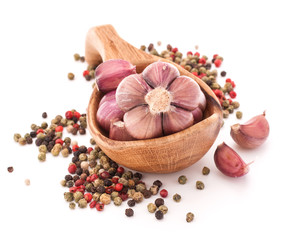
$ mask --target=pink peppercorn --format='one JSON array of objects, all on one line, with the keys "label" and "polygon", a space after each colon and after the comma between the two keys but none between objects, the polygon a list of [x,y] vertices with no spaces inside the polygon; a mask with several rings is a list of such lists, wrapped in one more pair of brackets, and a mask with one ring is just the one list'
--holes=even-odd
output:
[{"label": "pink peppercorn", "polygon": [[79,150],[79,146],[77,145],[73,145],[72,147],[72,151],[75,152]]},{"label": "pink peppercorn", "polygon": [[216,59],[214,62],[214,63],[217,68],[220,67],[222,62],[221,59]]},{"label": "pink peppercorn", "polygon": [[173,48],[172,51],[173,52],[175,53],[178,52],[178,48]]},{"label": "pink peppercorn", "polygon": [[90,152],[94,150],[93,149],[92,147],[88,147],[87,152],[88,154],[92,153]]},{"label": "pink peppercorn", "polygon": [[166,198],[168,195],[168,191],[166,189],[162,189],[160,192],[160,196],[164,198]]},{"label": "pink peppercorn", "polygon": [[194,54],[190,51],[187,52],[187,57],[188,55],[192,55]]},{"label": "pink peppercorn", "polygon": [[104,204],[102,203],[97,203],[95,206],[98,211],[102,211],[104,208]]},{"label": "pink peppercorn", "polygon": [[43,133],[44,133],[44,130],[40,128],[36,131],[36,134]]},{"label": "pink peppercorn", "polygon": [[197,52],[193,55],[200,57],[200,53],[198,52]]},{"label": "pink peppercorn", "polygon": [[87,70],[86,69],[83,73],[84,78],[86,75],[89,75],[89,71]]},{"label": "pink peppercorn", "polygon": [[61,126],[57,126],[55,129],[56,132],[62,132],[63,131],[63,127]]},{"label": "pink peppercorn", "polygon": [[200,58],[198,62],[202,64],[206,64],[206,59],[202,57],[203,58]]},{"label": "pink peppercorn", "polygon": [[196,72],[192,72],[193,75],[198,76],[198,73]]},{"label": "pink peppercorn", "polygon": [[123,184],[121,183],[117,183],[115,186],[115,190],[119,192],[120,191],[123,189]]},{"label": "pink peppercorn", "polygon": [[73,117],[73,112],[71,111],[67,111],[65,114],[66,119],[71,120]]},{"label": "pink peppercorn", "polygon": [[77,166],[73,163],[74,164],[70,164],[68,168],[68,172],[71,174],[74,174],[76,172],[77,168]]},{"label": "pink peppercorn", "polygon": [[89,205],[90,208],[95,208],[95,207],[97,203],[96,201],[92,201]]},{"label": "pink peppercorn", "polygon": [[63,145],[64,143],[64,141],[63,140],[59,138],[59,140],[58,138],[55,142],[56,144],[60,144]]},{"label": "pink peppercorn", "polygon": [[85,192],[84,197],[87,202],[87,203],[92,202],[90,201],[94,198],[93,197],[91,193],[86,193]]},{"label": "pink peppercorn", "polygon": [[82,115],[78,112],[74,112],[74,117],[76,117],[79,121],[79,119],[81,116]]},{"label": "pink peppercorn", "polygon": [[125,173],[124,172],[124,168],[120,166],[120,167],[117,168],[117,172],[121,174]]},{"label": "pink peppercorn", "polygon": [[236,95],[237,95],[235,91],[230,91],[229,94],[232,99],[236,97]]}]

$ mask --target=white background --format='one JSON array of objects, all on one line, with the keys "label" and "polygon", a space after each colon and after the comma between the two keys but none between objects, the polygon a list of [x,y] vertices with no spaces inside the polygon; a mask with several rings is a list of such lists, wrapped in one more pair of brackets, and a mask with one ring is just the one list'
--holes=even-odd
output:
[{"label": "white background", "polygon": [[[1,106],[0,123],[0,144],[1,148],[0,165],[0,239],[96,239],[101,238],[124,239],[179,239],[253,239],[257,237],[268,239],[280,239],[280,201],[281,166],[280,151],[280,109],[280,27],[281,19],[278,1],[138,1],[0,1],[0,102]],[[155,179],[161,179],[170,196],[165,200],[169,210],[162,221],[157,221],[153,215],[147,212],[146,205],[157,197],[146,200],[134,207],[135,217],[127,218],[124,214],[127,203],[117,208],[111,203],[102,213],[88,208],[71,211],[63,198],[64,188],[60,186],[60,180],[64,178],[71,158],[53,157],[49,154],[45,163],[37,161],[38,151],[34,144],[22,147],[13,141],[13,133],[18,132],[23,135],[30,130],[31,123],[40,124],[43,120],[40,115],[45,111],[49,114],[48,122],[57,115],[74,108],[82,113],[85,112],[91,92],[91,82],[86,82],[82,75],[88,64],[73,61],[73,54],[77,52],[83,55],[85,36],[90,27],[109,23],[113,25],[121,37],[137,47],[152,42],[162,41],[161,51],[168,42],[183,52],[195,51],[195,45],[199,46],[199,52],[210,57],[216,52],[225,58],[220,70],[227,70],[227,76],[236,82],[237,99],[241,104],[240,110],[244,112],[243,119],[238,121],[233,114],[227,120],[212,148],[200,161],[189,168],[177,173],[161,175],[153,174],[144,174],[144,181],[150,186]],[[270,136],[264,145],[255,150],[243,150],[236,145],[229,135],[230,125],[238,122],[242,123],[256,115],[260,114],[265,110],[271,127]],[[241,178],[235,179],[224,176],[215,167],[213,157],[216,146],[224,141],[235,149],[247,163],[254,161],[248,174]],[[90,134],[76,138],[80,144],[89,145]],[[179,185],[176,178],[184,173],[188,178],[187,185]],[[195,180],[203,180],[206,188],[202,191],[195,189]],[[190,211],[196,215],[193,223],[187,223],[184,216]],[[178,203],[173,202],[172,197],[174,193],[182,194],[182,201]],[[204,165],[211,169],[209,176],[203,176],[200,171]],[[67,72],[73,72],[76,76],[74,81],[68,81]],[[31,179],[30,187],[23,184],[26,178]],[[14,166],[14,173],[8,173],[7,166]],[[218,79],[222,85],[225,79]]]}]

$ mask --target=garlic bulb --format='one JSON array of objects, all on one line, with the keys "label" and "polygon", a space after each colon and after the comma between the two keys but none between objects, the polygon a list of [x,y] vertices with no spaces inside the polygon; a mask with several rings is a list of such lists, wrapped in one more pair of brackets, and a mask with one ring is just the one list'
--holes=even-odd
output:
[{"label": "garlic bulb", "polygon": [[234,141],[240,146],[246,148],[255,148],[259,146],[264,143],[267,138],[269,134],[269,124],[265,117],[265,113],[262,114],[254,117],[245,123],[243,124],[235,124],[231,127],[231,131],[230,133]]},{"label": "garlic bulb", "polygon": [[218,169],[224,174],[227,176],[234,177],[239,177],[244,175],[248,173],[249,169],[248,165],[250,164],[246,164],[238,154],[231,148],[223,142],[223,143],[218,146],[215,152],[214,157],[215,164]]},{"label": "garlic bulb", "polygon": [[135,139],[128,133],[128,132],[125,127],[125,126],[124,122],[119,120],[115,121],[113,121],[115,120],[111,121],[109,133],[109,138],[114,140],[123,141],[130,141]]},{"label": "garlic bulb", "polygon": [[116,100],[119,107],[126,112],[123,119],[126,128],[130,135],[137,139],[148,139],[170,134],[180,131],[191,126],[194,122],[192,111],[198,107],[205,108],[206,104],[205,96],[201,91],[199,85],[192,79],[186,76],[180,76],[178,69],[174,65],[159,61],[148,65],[142,74],[133,74],[123,79],[117,88],[116,93]]},{"label": "garlic bulb", "polygon": [[125,77],[136,73],[136,66],[134,66],[130,63],[127,61],[120,59],[111,59],[113,60],[109,60],[102,63],[96,68],[95,73],[96,85],[97,83],[98,88],[101,92],[106,93],[116,89],[118,85]]},{"label": "garlic bulb", "polygon": [[114,119],[118,120],[122,120],[124,113],[119,107],[116,102],[115,95],[115,90],[104,95],[100,102],[96,117],[99,124],[104,130],[109,131],[111,122]]}]

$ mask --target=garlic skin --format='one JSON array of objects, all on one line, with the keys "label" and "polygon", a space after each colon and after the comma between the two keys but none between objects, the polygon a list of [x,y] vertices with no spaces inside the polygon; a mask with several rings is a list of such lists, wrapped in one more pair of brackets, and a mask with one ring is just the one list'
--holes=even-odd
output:
[{"label": "garlic skin", "polygon": [[104,130],[109,131],[110,129],[110,125],[112,120],[115,119],[122,120],[124,113],[125,112],[121,110],[117,104],[115,97],[115,91],[112,91],[103,96],[102,100],[101,98],[101,103],[96,114],[97,120],[99,124]]},{"label": "garlic skin", "polygon": [[113,60],[109,60],[102,63],[97,67],[95,71],[95,75],[96,83],[98,88],[101,92],[106,93],[116,89],[120,82],[126,77],[132,74],[136,74],[136,66],[134,66],[130,63],[127,61],[120,59],[111,59]]},{"label": "garlic skin", "polygon": [[258,147],[263,144],[266,140],[269,134],[269,124],[266,118],[265,117],[265,112],[262,114],[254,117],[250,119],[250,120],[243,124],[235,124],[231,126],[231,129],[230,134],[234,141],[240,146],[244,148],[252,149]]},{"label": "garlic skin", "polygon": [[115,120],[111,121],[109,133],[109,138],[113,140],[124,141],[130,141],[135,139],[130,135],[125,127],[125,125],[123,121],[117,120],[117,122],[115,118]]},{"label": "garlic skin", "polygon": [[225,175],[231,177],[239,177],[243,176],[249,172],[249,168],[248,165],[250,164],[246,164],[238,154],[231,148],[223,142],[222,144],[218,145],[214,155],[214,159],[216,167]]},{"label": "garlic skin", "polygon": [[175,133],[193,125],[194,121],[193,114],[190,112],[198,107],[204,109],[206,105],[205,95],[201,91],[199,85],[192,79],[186,76],[179,76],[179,72],[176,67],[168,63],[159,61],[151,64],[146,67],[142,74],[134,74],[124,78],[118,86],[116,92],[116,100],[118,105],[125,113],[123,120],[126,128],[130,135],[137,139],[146,139],[158,137]]}]

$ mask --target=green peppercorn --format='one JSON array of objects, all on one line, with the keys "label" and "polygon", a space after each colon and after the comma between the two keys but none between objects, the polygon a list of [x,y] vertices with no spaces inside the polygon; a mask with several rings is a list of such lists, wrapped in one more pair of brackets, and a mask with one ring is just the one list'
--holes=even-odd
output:
[{"label": "green peppercorn", "polygon": [[147,206],[147,208],[150,213],[154,213],[156,211],[157,207],[154,203],[149,203]]},{"label": "green peppercorn", "polygon": [[21,137],[22,136],[18,133],[15,133],[14,136],[14,140],[17,142],[19,142],[19,140]]},{"label": "green peppercorn", "polygon": [[178,182],[181,184],[185,184],[187,181],[187,179],[185,175],[181,175],[178,179]]},{"label": "green peppercorn", "polygon": [[35,131],[34,130],[36,129],[37,125],[35,124],[31,124],[31,130]]},{"label": "green peppercorn", "polygon": [[239,108],[240,104],[239,102],[235,101],[234,100],[231,104],[234,108],[235,109]]},{"label": "green peppercorn", "polygon": [[86,199],[83,198],[78,201],[78,206],[81,208],[86,208],[87,207],[87,203]]},{"label": "green peppercorn", "polygon": [[74,56],[75,61],[79,61],[80,59],[80,55],[77,53],[75,53]]},{"label": "green peppercorn", "polygon": [[196,181],[196,188],[200,190],[203,190],[204,188],[205,187],[203,182],[201,181]]},{"label": "green peppercorn", "polygon": [[178,194],[174,194],[173,196],[173,200],[176,202],[180,202],[181,200],[181,196]]},{"label": "green peppercorn", "polygon": [[47,153],[47,149],[46,145],[40,145],[38,149],[40,153],[42,152],[43,153]]},{"label": "green peppercorn", "polygon": [[223,118],[228,118],[229,115],[229,111],[227,110],[223,110]]},{"label": "green peppercorn", "polygon": [[64,179],[60,181],[61,186],[65,187],[66,185],[66,180]]},{"label": "green peppercorn", "polygon": [[38,160],[42,162],[46,160],[46,153],[44,152],[40,152],[38,156]]},{"label": "green peppercorn", "polygon": [[241,119],[243,114],[241,111],[237,111],[236,114],[237,119]]},{"label": "green peppercorn", "polygon": [[48,127],[48,123],[47,122],[43,122],[41,125],[42,130],[43,129],[46,129]]},{"label": "green peppercorn", "polygon": [[202,170],[202,174],[204,175],[208,175],[210,173],[210,169],[208,167],[204,166]]},{"label": "green peppercorn", "polygon": [[64,157],[68,157],[69,156],[69,152],[68,148],[64,148],[61,152],[62,156]]},{"label": "green peppercorn", "polygon": [[149,190],[151,191],[152,195],[156,195],[158,192],[159,191],[159,187],[155,185],[152,185]]},{"label": "green peppercorn", "polygon": [[161,211],[162,211],[163,214],[166,214],[168,211],[168,209],[165,205],[161,205],[161,207],[160,205],[158,209]]},{"label": "green peppercorn", "polygon": [[132,197],[133,201],[134,199],[136,203],[142,202],[144,197],[143,198],[143,194],[140,192],[135,192]]},{"label": "green peppercorn", "polygon": [[141,183],[140,183],[136,185],[136,191],[141,192],[142,192],[147,189],[146,188],[145,184]]},{"label": "green peppercorn", "polygon": [[37,134],[37,139],[43,139],[47,136],[45,134],[40,132],[40,133]]},{"label": "green peppercorn", "polygon": [[69,203],[69,208],[73,210],[74,208],[75,210],[76,204],[74,202],[70,202],[72,203]]},{"label": "green peppercorn", "polygon": [[74,199],[73,193],[69,192],[65,192],[64,195],[65,200],[69,202],[73,201]]},{"label": "green peppercorn", "polygon": [[114,203],[116,206],[120,206],[121,205],[123,201],[122,201],[121,197],[117,196],[119,197],[116,197],[113,199]]},{"label": "green peppercorn", "polygon": [[234,109],[235,108],[231,105],[229,105],[227,109],[229,112],[229,113],[233,113]]},{"label": "green peppercorn", "polygon": [[83,193],[79,191],[77,191],[73,194],[74,200],[76,203],[79,203],[77,202],[83,198]]},{"label": "green peppercorn", "polygon": [[94,139],[95,138],[91,138],[90,140],[90,144],[93,145],[97,144],[96,143]]},{"label": "green peppercorn", "polygon": [[141,45],[140,48],[140,50],[145,51],[146,50],[146,46],[145,45]]},{"label": "green peppercorn", "polygon": [[19,144],[22,145],[26,145],[26,139],[22,137],[21,136],[18,140]]},{"label": "green peppercorn", "polygon": [[188,213],[187,213],[186,217],[186,221],[189,222],[193,221],[194,217],[194,214],[190,212]]},{"label": "green peppercorn", "polygon": [[113,191],[111,194],[111,199],[113,200],[120,195],[119,194],[117,191]]}]

